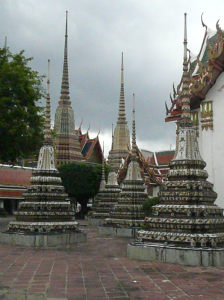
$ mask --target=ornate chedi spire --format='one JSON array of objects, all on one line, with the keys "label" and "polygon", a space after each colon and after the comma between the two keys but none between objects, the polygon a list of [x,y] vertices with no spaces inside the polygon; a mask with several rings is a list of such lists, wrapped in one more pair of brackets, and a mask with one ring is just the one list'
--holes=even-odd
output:
[{"label": "ornate chedi spire", "polygon": [[16,217],[16,221],[10,222],[9,229],[10,232],[28,233],[51,233],[74,232],[78,231],[78,224],[75,220],[75,213],[65,191],[58,171],[55,167],[54,160],[54,149],[52,143],[50,128],[50,96],[49,87],[50,83],[49,74],[49,65],[50,61],[48,59],[48,70],[47,89],[46,102],[45,121],[44,144],[40,149],[37,168],[33,172],[30,180],[30,184],[24,194],[24,200],[20,203],[19,210],[15,213]]},{"label": "ornate chedi spire", "polygon": [[[161,188],[160,193],[160,204],[153,206],[153,216],[146,218],[145,226],[148,230],[142,230],[138,232],[139,239],[145,243],[163,243],[174,246],[187,247],[215,247],[224,245],[224,225],[223,210],[214,204],[217,195],[213,190],[213,185],[207,181],[208,174],[204,169],[206,164],[202,159],[199,150],[196,130],[192,124],[190,113],[190,100],[188,78],[187,47],[187,38],[186,15],[185,13],[184,30],[184,49],[183,72],[183,79],[181,96],[182,102],[182,112],[179,124],[176,155],[170,164],[170,168],[167,179]],[[177,262],[185,263],[182,256],[182,260],[178,258]],[[173,258],[170,262],[174,262],[176,253]]]},{"label": "ornate chedi spire", "polygon": [[113,227],[128,227],[139,226],[143,223],[144,219],[143,204],[148,197],[145,184],[142,178],[139,163],[137,156],[136,136],[135,123],[135,96],[133,93],[133,108],[132,131],[132,147],[130,160],[127,171],[126,176],[122,184],[121,191],[118,198],[118,203],[114,207],[110,214],[110,218],[106,219],[106,224]]},{"label": "ornate chedi spire", "polygon": [[55,123],[56,139],[55,143],[56,153],[56,161],[58,165],[74,161],[79,161],[83,159],[81,152],[80,143],[77,134],[75,133],[74,114],[71,104],[69,90],[68,60],[68,13],[66,10],[66,20],[65,37],[64,56],[63,71],[61,89],[61,94],[58,107],[57,107],[55,115]]},{"label": "ornate chedi spire", "polygon": [[119,106],[117,123],[114,131],[112,143],[112,148],[109,153],[108,162],[114,169],[117,172],[122,160],[122,157],[124,160],[127,156],[129,147],[130,147],[130,135],[129,130],[127,125],[125,107],[124,86],[124,72],[123,57],[123,53],[122,51],[121,70],[121,80],[120,95]]},{"label": "ornate chedi spire", "polygon": [[106,185],[105,174],[105,166],[104,151],[104,142],[103,145],[103,151],[102,166],[102,172],[100,186],[99,191],[103,191],[104,190]]}]

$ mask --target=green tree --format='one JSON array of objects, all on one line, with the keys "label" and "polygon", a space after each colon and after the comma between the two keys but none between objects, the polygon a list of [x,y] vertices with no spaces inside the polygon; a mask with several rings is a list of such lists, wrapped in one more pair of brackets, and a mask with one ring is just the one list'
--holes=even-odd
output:
[{"label": "green tree", "polygon": [[39,148],[42,142],[43,134],[43,125],[42,108],[37,104],[43,95],[42,86],[42,82],[43,76],[40,76],[37,71],[32,70],[29,64],[32,58],[26,58],[23,51],[16,54],[11,53],[8,48],[0,48],[0,142],[0,162],[6,162],[15,163],[18,158],[24,158],[29,156],[36,152]]},{"label": "green tree", "polygon": [[152,213],[152,206],[153,206],[160,203],[160,201],[159,197],[154,197],[146,199],[144,203],[143,204],[143,209],[145,213],[146,216],[150,216]]},{"label": "green tree", "polygon": [[[82,162],[76,162],[64,165],[59,168],[60,175],[62,179],[63,184],[66,190],[70,197],[74,197],[81,205],[81,215],[84,216],[87,212],[87,208],[88,200],[96,195],[99,189],[102,171],[102,166],[99,164],[93,164]],[[109,170],[109,166],[105,166],[106,175],[107,177]]]}]

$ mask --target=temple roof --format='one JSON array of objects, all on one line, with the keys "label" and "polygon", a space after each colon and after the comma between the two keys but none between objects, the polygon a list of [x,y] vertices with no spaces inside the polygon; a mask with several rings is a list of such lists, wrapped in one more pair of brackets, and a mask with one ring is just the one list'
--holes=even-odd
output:
[{"label": "temple roof", "polygon": [[21,186],[25,186],[29,185],[29,181],[32,174],[32,169],[30,168],[18,168],[6,166],[0,166],[0,185],[6,185]]},{"label": "temple roof", "polygon": [[156,166],[168,166],[170,162],[174,157],[175,151],[173,150],[167,150],[163,151],[153,152],[146,150],[141,150],[141,152],[145,160],[148,161],[149,165]]},{"label": "temple roof", "polygon": [[[162,183],[162,177],[158,170],[156,169],[152,166],[151,167],[148,161],[147,161],[143,155],[142,151],[136,146],[137,154],[138,159],[139,157],[139,165],[141,169],[142,173],[141,173],[146,185],[149,186],[152,184],[161,185]],[[119,183],[122,182],[126,175],[128,165],[131,159],[132,154],[130,152],[125,160],[123,165],[119,168],[118,173],[118,181]]]},{"label": "temple roof", "polygon": [[[191,109],[199,108],[200,104],[205,98],[208,92],[215,83],[220,74],[224,71],[224,32],[219,25],[217,21],[216,26],[216,31],[213,31],[210,29],[202,22],[203,26],[206,27],[205,33],[203,39],[200,50],[197,56],[193,56],[191,52],[188,49],[189,54],[188,65],[189,82],[190,92],[190,101]],[[171,105],[169,108],[166,104],[166,116],[165,121],[173,121],[177,120],[180,116],[181,112],[181,101],[182,81],[182,77],[177,87],[177,89],[173,88],[173,94],[174,95],[170,96],[171,101]]]},{"label": "temple roof", "polygon": [[32,174],[32,169],[28,168],[14,167],[6,165],[1,165],[0,168],[0,198],[3,199],[22,199],[23,191],[24,193],[26,186],[30,185],[30,178]]},{"label": "temple roof", "polygon": [[97,153],[100,161],[102,161],[103,157],[102,149],[99,140],[98,135],[94,138],[91,139],[89,136],[88,130],[86,133],[82,133],[82,131],[80,127],[79,129],[75,130],[76,134],[78,134],[78,136],[81,148],[81,152],[85,160],[88,160],[91,156],[94,150],[96,150]]}]

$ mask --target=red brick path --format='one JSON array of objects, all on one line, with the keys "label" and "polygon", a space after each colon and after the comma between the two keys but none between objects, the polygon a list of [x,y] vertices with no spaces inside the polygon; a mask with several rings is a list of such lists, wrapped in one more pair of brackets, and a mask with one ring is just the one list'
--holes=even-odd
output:
[{"label": "red brick path", "polygon": [[79,300],[130,299],[145,299],[154,300],[177,299],[201,299],[205,300],[210,299],[224,299],[224,269],[187,267],[169,264],[133,261],[126,258],[126,245],[129,239],[104,237],[98,236],[96,227],[86,227],[87,235],[87,243],[83,243],[73,247],[69,250],[37,250],[26,248],[3,245],[0,246],[0,299],[20,300],[47,299]]}]

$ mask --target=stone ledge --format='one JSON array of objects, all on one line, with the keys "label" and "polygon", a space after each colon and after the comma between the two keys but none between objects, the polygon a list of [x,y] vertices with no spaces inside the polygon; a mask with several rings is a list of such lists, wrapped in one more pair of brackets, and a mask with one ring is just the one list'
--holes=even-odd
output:
[{"label": "stone ledge", "polygon": [[105,219],[103,218],[90,218],[86,219],[88,220],[88,225],[97,226],[102,225],[105,221]]},{"label": "stone ledge", "polygon": [[14,233],[4,232],[0,233],[0,242],[3,243],[11,245],[25,246],[32,247],[41,247],[45,248],[62,246],[66,246],[74,244],[81,242],[86,242],[86,233],[85,233],[81,231],[76,231],[78,232],[66,233],[44,234],[32,234]]},{"label": "stone ledge", "polygon": [[137,232],[139,229],[139,227],[126,227],[128,228],[122,227],[124,228],[120,227],[104,226],[98,226],[98,233],[101,235],[107,235],[121,237],[136,237]]},{"label": "stone ledge", "polygon": [[152,261],[157,261],[167,263],[171,263],[183,265],[194,266],[200,266],[207,267],[211,266],[218,267],[224,266],[224,248],[193,248],[169,246],[154,244],[135,243],[131,243],[127,245],[127,257],[131,259],[143,260]]}]

